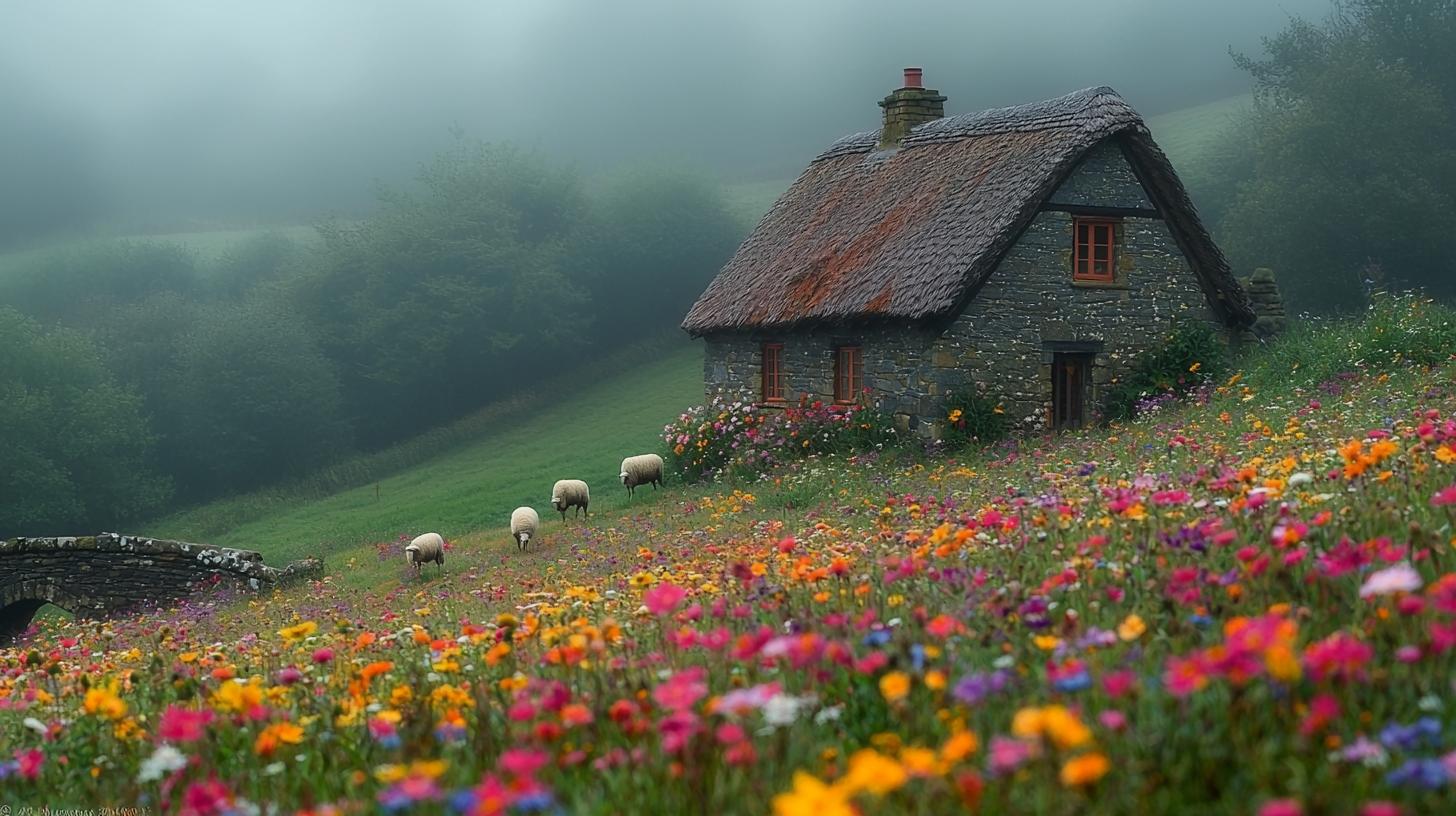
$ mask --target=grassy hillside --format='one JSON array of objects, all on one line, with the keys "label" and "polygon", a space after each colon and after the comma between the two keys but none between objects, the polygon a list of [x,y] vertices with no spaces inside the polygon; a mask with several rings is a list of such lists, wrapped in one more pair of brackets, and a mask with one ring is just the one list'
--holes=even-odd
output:
[{"label": "grassy hillside", "polygon": [[1146,122],[1156,141],[1176,167],[1199,159],[1202,153],[1221,132],[1236,123],[1239,116],[1247,111],[1252,103],[1252,96],[1245,94],[1146,118]]},{"label": "grassy hillside", "polygon": [[548,520],[551,485],[559,478],[582,478],[592,486],[593,512],[606,516],[627,507],[625,492],[616,479],[623,456],[658,449],[660,428],[683,408],[701,401],[701,347],[681,342],[666,353],[616,376],[565,396],[555,393],[467,423],[482,430],[478,436],[452,451],[361,486],[318,499],[303,491],[294,497],[267,493],[224,500],[148,525],[141,533],[260,550],[271,563],[320,554],[335,566],[350,558],[359,558],[366,577],[398,572],[394,557],[383,571],[375,563],[373,544],[392,543],[400,535],[435,530],[452,540],[466,538],[485,547],[510,546],[506,525],[512,508],[530,504]]},{"label": "grassy hillside", "polygon": [[[748,484],[673,486],[627,511],[619,496],[588,522],[547,523],[547,541],[525,557],[507,544],[498,520],[477,514],[467,494],[488,489],[504,508],[516,494],[485,463],[534,453],[543,467],[580,467],[590,479],[615,467],[607,436],[655,433],[656,411],[628,409],[650,387],[690,373],[690,354],[650,366],[448,459],[391,490],[436,508],[437,518],[493,522],[485,533],[465,537],[443,574],[395,580],[403,571],[398,554],[334,564],[331,579],[243,602],[179,605],[97,625],[47,619],[27,644],[0,648],[0,797],[23,804],[154,802],[184,794],[220,813],[266,801],[283,812],[860,814],[1451,813],[1456,710],[1448,701],[1456,668],[1456,389],[1450,357],[1454,315],[1409,298],[1383,304],[1361,323],[1314,329],[1303,324],[1190,404],[1170,405],[1130,424],[1034,438],[949,460],[913,453],[799,460]],[[340,529],[372,514],[380,529],[416,520],[402,503],[391,518],[360,497],[314,505]],[[280,515],[269,534],[315,535],[312,513]],[[570,433],[582,457],[544,437]]]}]

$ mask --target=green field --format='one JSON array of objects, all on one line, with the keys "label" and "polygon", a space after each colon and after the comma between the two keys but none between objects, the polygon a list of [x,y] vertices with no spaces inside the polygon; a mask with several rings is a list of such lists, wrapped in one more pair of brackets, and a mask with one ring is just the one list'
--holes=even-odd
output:
[{"label": "green field", "polygon": [[[681,343],[622,374],[563,397],[551,396],[511,412],[458,450],[323,499],[274,497],[262,502],[246,497],[227,499],[144,526],[138,533],[257,550],[272,564],[319,554],[334,566],[356,557],[361,565],[348,576],[360,581],[398,572],[393,558],[381,569],[372,545],[393,541],[400,535],[436,530],[451,540],[468,539],[479,549],[513,547],[507,531],[509,513],[517,506],[533,505],[548,523],[550,487],[559,478],[582,478],[592,486],[592,512],[606,517],[627,507],[625,491],[616,480],[622,457],[658,449],[660,428],[684,408],[701,401],[701,349],[695,344]],[[224,533],[201,535],[240,511],[246,516]],[[654,501],[650,490],[636,500],[637,504]]]}]

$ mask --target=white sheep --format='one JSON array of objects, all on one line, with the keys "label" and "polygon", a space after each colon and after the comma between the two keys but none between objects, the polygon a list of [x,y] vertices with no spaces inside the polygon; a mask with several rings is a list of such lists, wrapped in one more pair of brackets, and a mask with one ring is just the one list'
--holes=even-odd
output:
[{"label": "white sheep", "polygon": [[510,518],[510,525],[511,533],[517,544],[519,551],[524,551],[539,528],[540,520],[538,513],[531,507],[522,506],[513,511]]},{"label": "white sheep", "polygon": [[625,458],[622,462],[619,477],[623,485],[627,487],[629,497],[635,493],[635,487],[641,484],[652,483],[654,491],[662,483],[664,461],[658,454],[643,454]]},{"label": "white sheep", "polygon": [[589,497],[589,489],[587,483],[581,480],[568,479],[557,481],[553,487],[551,501],[553,508],[560,512],[564,522],[567,508],[572,507],[577,508],[577,514],[584,514],[588,513]]},{"label": "white sheep", "polygon": [[440,534],[432,532],[418,535],[405,547],[406,560],[417,573],[421,573],[423,564],[434,562],[443,568],[444,558],[445,540]]}]

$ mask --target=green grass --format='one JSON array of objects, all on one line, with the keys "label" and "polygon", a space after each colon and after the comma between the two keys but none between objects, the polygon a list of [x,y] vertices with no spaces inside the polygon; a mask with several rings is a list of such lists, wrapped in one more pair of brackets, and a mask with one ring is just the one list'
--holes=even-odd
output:
[{"label": "green grass", "polygon": [[1240,115],[1248,110],[1252,103],[1252,97],[1247,93],[1147,118],[1146,123],[1156,141],[1176,167],[1198,160],[1221,132],[1232,125]]},{"label": "green grass", "polygon": [[[682,409],[701,401],[701,347],[684,343],[647,363],[574,392],[515,405],[504,411],[463,420],[466,436],[476,427],[480,433],[469,441],[452,436],[459,448],[365,484],[317,499],[304,490],[293,496],[277,493],[227,499],[143,526],[140,533],[260,551],[271,564],[321,554],[334,574],[353,557],[360,565],[346,578],[366,583],[398,571],[393,559],[380,568],[372,546],[404,535],[436,530],[452,541],[468,538],[473,548],[513,547],[506,529],[510,512],[519,505],[535,506],[550,530],[550,489],[557,478],[582,478],[592,487],[592,513],[604,517],[627,508],[626,494],[616,478],[623,456],[658,449],[660,429]],[[651,490],[635,502],[653,502]],[[398,451],[375,456],[408,456]]]}]

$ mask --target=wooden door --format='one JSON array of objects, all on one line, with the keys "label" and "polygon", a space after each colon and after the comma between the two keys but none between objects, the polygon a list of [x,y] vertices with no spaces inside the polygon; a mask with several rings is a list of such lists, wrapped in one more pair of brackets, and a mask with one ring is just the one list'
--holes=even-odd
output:
[{"label": "wooden door", "polygon": [[1083,353],[1054,353],[1051,371],[1053,399],[1052,404],[1053,427],[1058,430],[1080,428],[1086,423],[1087,392],[1091,363],[1091,355]]}]

